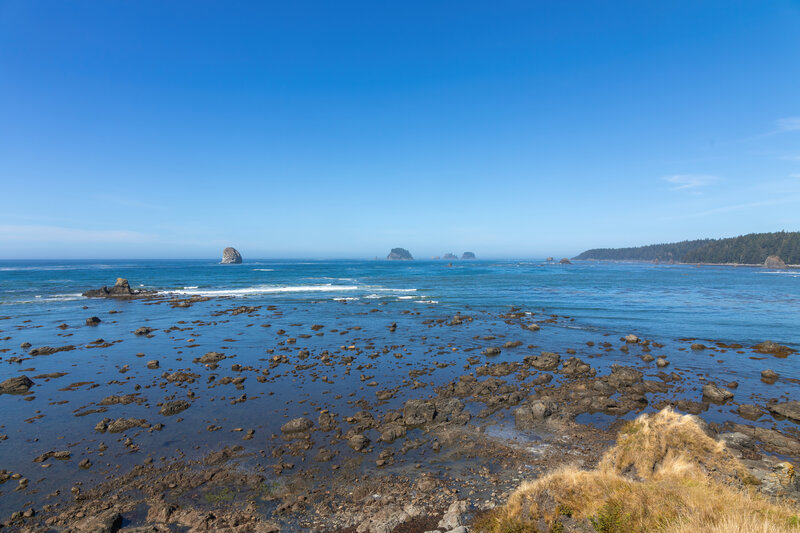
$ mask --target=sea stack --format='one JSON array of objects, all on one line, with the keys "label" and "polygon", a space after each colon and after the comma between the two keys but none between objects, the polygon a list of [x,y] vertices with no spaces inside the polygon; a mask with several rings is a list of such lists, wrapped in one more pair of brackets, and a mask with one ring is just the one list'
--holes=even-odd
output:
[{"label": "sea stack", "polygon": [[567,258],[563,258],[558,262],[561,264],[571,264],[571,261]]},{"label": "sea stack", "polygon": [[228,247],[223,250],[223,254],[221,262],[223,264],[238,264],[242,263],[242,257],[240,253],[236,249],[231,247]]},{"label": "sea stack", "polygon": [[763,265],[764,268],[777,269],[783,269],[787,268],[787,267],[783,260],[779,256],[775,255],[772,255],[767,257]]},{"label": "sea stack", "polygon": [[409,251],[403,248],[393,248],[387,257],[388,260],[413,260],[413,258]]},{"label": "sea stack", "polygon": [[457,260],[458,258],[455,254],[451,253],[445,253],[442,257],[442,259],[447,260]]},{"label": "sea stack", "polygon": [[463,252],[463,253],[461,257],[462,260],[475,260],[476,258],[475,254],[472,252]]}]

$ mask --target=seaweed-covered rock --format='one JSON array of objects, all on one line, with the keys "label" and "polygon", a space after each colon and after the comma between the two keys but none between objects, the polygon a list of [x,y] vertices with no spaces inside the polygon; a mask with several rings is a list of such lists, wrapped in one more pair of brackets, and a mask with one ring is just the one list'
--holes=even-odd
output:
[{"label": "seaweed-covered rock", "polygon": [[7,379],[0,384],[0,394],[23,394],[27,392],[34,383],[28,377],[23,375],[23,376],[14,377]]},{"label": "seaweed-covered rock", "polygon": [[165,416],[171,416],[181,412],[189,408],[190,406],[189,402],[185,400],[177,400],[171,401],[165,403],[161,406],[160,413]]},{"label": "seaweed-covered rock", "polygon": [[281,431],[288,434],[305,432],[309,430],[313,427],[313,422],[309,419],[300,417],[293,419],[281,426]]}]

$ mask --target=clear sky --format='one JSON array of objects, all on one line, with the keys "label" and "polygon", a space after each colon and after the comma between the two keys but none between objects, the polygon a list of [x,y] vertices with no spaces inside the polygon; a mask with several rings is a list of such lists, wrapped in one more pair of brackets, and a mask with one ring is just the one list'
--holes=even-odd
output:
[{"label": "clear sky", "polygon": [[400,245],[419,257],[472,250],[480,257],[572,256],[589,247],[623,246],[766,231],[800,230],[800,1],[722,1],[360,2],[60,1],[0,0],[0,258],[152,258],[217,257],[225,245],[235,246],[247,257],[376,257]]}]

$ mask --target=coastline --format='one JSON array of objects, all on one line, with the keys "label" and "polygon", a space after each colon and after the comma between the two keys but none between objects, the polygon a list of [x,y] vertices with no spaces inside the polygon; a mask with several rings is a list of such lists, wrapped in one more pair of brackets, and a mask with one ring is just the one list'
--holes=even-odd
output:
[{"label": "coastline", "polygon": [[[4,473],[2,521],[10,532],[38,525],[66,531],[105,527],[112,532],[119,521],[154,532],[180,526],[195,531],[267,531],[309,529],[324,531],[429,531],[446,521],[445,532],[504,504],[524,481],[537,479],[570,464],[589,470],[598,464],[631,418],[666,408],[696,414],[708,422],[709,431],[744,458],[766,496],[796,499],[798,487],[773,475],[783,459],[800,460],[800,439],[793,421],[777,413],[771,398],[784,394],[798,379],[787,371],[795,354],[760,350],[749,343],[613,335],[598,329],[574,330],[572,317],[526,308],[453,312],[434,306],[414,306],[412,301],[321,301],[264,304],[231,297],[143,293],[137,298],[82,298],[71,305],[79,313],[26,322],[18,317],[4,316],[2,363],[33,382],[21,395],[0,394],[5,413],[0,433]],[[745,359],[779,372],[770,384],[758,372],[734,363]],[[94,362],[83,371],[80,361]],[[38,429],[33,442],[28,428]]]},{"label": "coastline", "polygon": [[[623,263],[662,265],[695,266],[717,266],[742,267],[763,268],[767,270],[781,270],[781,268],[776,268],[766,267],[762,264],[732,263],[694,263],[672,262],[666,262],[639,260],[632,259],[628,260],[598,259],[571,259],[571,261],[590,263],[592,262]],[[786,264],[784,269],[800,269],[800,264]]]}]

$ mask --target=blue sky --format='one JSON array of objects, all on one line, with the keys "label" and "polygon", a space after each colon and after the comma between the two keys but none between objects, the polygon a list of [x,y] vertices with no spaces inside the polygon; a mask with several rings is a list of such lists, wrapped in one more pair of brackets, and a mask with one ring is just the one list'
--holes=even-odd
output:
[{"label": "blue sky", "polygon": [[574,255],[589,247],[624,246],[775,230],[800,230],[800,3],[795,1],[545,2],[92,2],[0,1],[0,258],[65,258],[214,257],[231,244],[248,257],[375,257],[401,245],[420,257],[473,250],[481,257],[532,257]]}]

